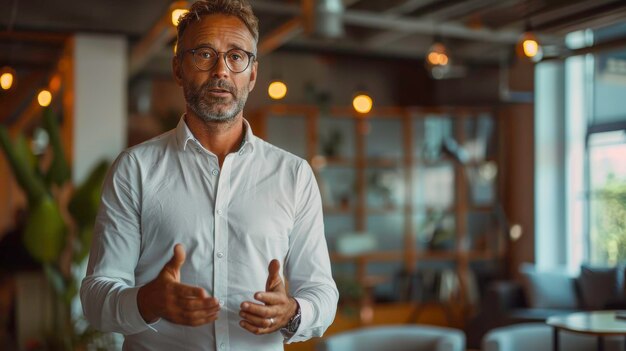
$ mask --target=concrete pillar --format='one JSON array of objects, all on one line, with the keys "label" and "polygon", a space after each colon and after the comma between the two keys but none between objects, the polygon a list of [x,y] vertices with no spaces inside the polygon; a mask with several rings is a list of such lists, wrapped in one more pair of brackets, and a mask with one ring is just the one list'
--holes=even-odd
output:
[{"label": "concrete pillar", "polygon": [[535,200],[535,263],[540,269],[561,267],[566,264],[566,251],[568,239],[566,233],[565,186],[564,182],[565,176],[564,146],[565,138],[565,97],[564,64],[560,61],[548,61],[537,65],[535,71]]}]

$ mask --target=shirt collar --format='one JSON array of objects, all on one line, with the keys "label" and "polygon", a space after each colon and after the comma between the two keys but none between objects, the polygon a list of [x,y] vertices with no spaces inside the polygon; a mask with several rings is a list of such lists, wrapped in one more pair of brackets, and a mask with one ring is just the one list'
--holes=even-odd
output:
[{"label": "shirt collar", "polygon": [[[179,148],[184,151],[186,151],[187,145],[190,140],[198,145],[201,145],[188,127],[185,121],[185,114],[183,114],[180,119],[175,130],[176,135]],[[245,118],[243,119],[245,131],[244,138],[238,150],[239,154],[242,155],[253,150],[254,146],[254,142],[255,136],[252,131],[252,129],[248,121]]]}]

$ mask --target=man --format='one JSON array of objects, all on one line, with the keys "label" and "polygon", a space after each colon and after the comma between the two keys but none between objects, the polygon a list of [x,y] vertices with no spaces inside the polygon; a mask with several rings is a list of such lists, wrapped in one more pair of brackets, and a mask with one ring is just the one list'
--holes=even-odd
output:
[{"label": "man", "polygon": [[[178,24],[178,50],[173,60],[174,77],[187,102],[186,113],[174,130],[123,152],[114,163],[105,182],[87,274],[80,289],[85,316],[96,329],[125,333],[124,350],[283,350],[283,342],[303,341],[322,334],[334,319],[338,294],[330,269],[329,257],[324,236],[320,196],[311,168],[306,162],[255,137],[242,112],[249,92],[253,89],[257,77],[256,44],[258,40],[258,22],[246,0],[197,1]],[[288,292],[282,277],[288,282]]]}]

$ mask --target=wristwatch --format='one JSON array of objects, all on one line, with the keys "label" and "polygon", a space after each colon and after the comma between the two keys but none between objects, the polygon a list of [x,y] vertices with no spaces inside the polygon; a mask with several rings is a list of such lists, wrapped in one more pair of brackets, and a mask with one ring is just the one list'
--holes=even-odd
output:
[{"label": "wristwatch", "polygon": [[290,337],[294,335],[297,331],[299,327],[301,320],[301,311],[300,306],[296,299],[293,300],[296,301],[297,307],[296,314],[290,319],[288,323],[285,327],[281,329],[281,331],[286,337]]}]

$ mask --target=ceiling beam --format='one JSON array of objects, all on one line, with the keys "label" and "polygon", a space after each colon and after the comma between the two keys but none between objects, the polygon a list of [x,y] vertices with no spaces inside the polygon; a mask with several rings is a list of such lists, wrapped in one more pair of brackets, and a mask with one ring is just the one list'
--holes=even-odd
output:
[{"label": "ceiling beam", "polygon": [[172,24],[169,12],[166,12],[156,23],[145,36],[140,39],[140,41],[131,48],[129,64],[129,79],[131,79],[139,73],[145,66],[151,58],[168,45],[171,41],[175,39],[177,34],[176,28]]},{"label": "ceiling beam", "polygon": [[[432,35],[439,33],[448,37],[458,38],[462,39],[511,44],[516,42],[521,34],[521,31],[503,30],[493,31],[485,28],[475,29],[469,28],[460,23],[452,22],[440,22],[432,20],[420,20],[389,14],[383,14],[366,11],[351,9],[346,9],[342,16],[343,20],[345,24],[369,28],[394,31],[406,33]],[[300,13],[300,6],[293,4],[284,4],[280,5],[266,0],[258,0],[254,2],[254,7],[257,11],[283,15],[289,15],[298,16]]]},{"label": "ceiling beam", "polygon": [[301,18],[293,18],[280,26],[263,38],[258,45],[258,53],[259,57],[266,55],[304,32],[304,27]]},{"label": "ceiling beam", "polygon": [[[397,41],[409,35],[410,33],[393,31],[388,30],[374,35],[367,39],[365,45],[372,47],[376,47],[386,45]],[[387,9],[384,13],[388,15],[405,15],[433,2],[435,0],[407,0],[403,3]]]}]

